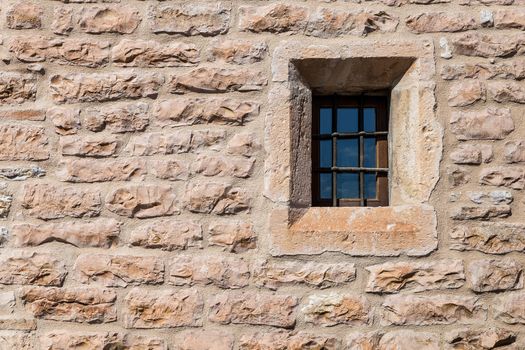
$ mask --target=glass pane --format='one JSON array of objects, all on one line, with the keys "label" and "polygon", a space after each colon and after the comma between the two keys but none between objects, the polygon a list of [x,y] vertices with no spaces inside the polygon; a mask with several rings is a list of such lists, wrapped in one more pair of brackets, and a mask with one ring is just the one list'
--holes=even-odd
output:
[{"label": "glass pane", "polygon": [[337,139],[337,150],[336,165],[340,167],[355,167],[359,166],[359,139]]},{"label": "glass pane", "polygon": [[358,108],[337,108],[337,132],[358,132]]},{"label": "glass pane", "polygon": [[365,173],[364,176],[364,197],[367,198],[376,198],[376,174],[374,173]]},{"label": "glass pane", "polygon": [[320,134],[328,134],[332,133],[332,109],[330,108],[321,108],[320,111],[320,124],[319,131],[320,129]]},{"label": "glass pane", "polygon": [[371,132],[376,131],[376,113],[375,108],[364,108],[363,111],[363,116],[364,120],[363,124],[364,128],[364,131]]},{"label": "glass pane", "polygon": [[319,175],[320,179],[319,183],[320,189],[320,198],[323,199],[331,199],[332,197],[332,174],[330,173],[320,173]]},{"label": "glass pane", "polygon": [[363,166],[366,167],[376,167],[376,159],[377,155],[376,150],[376,139],[374,138],[364,138],[364,157]]},{"label": "glass pane", "polygon": [[356,173],[339,173],[335,176],[337,176],[337,199],[346,198],[359,198],[359,175]]},{"label": "glass pane", "polygon": [[320,161],[319,167],[331,167],[332,165],[332,141],[330,140],[321,140],[320,143],[320,153],[319,157]]}]

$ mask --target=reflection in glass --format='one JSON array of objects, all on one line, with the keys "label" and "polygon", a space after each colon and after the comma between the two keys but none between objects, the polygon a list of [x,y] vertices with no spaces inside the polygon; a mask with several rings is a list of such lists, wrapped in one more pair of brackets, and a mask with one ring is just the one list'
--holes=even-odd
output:
[{"label": "reflection in glass", "polygon": [[376,139],[374,138],[364,138],[364,153],[363,166],[366,167],[376,167]]},{"label": "reflection in glass", "polygon": [[358,108],[337,108],[337,132],[358,132]]},{"label": "reflection in glass", "polygon": [[335,176],[337,176],[337,199],[344,198],[359,198],[359,175],[356,173],[339,173]]},{"label": "reflection in glass", "polygon": [[365,173],[364,176],[364,197],[367,198],[376,198],[376,174],[374,173]]},{"label": "reflection in glass", "polygon": [[355,167],[359,166],[359,149],[358,145],[360,140],[356,139],[337,139],[337,150],[336,165],[340,167]]},{"label": "reflection in glass", "polygon": [[320,182],[319,180],[320,186],[320,198],[323,199],[331,199],[332,197],[332,174],[330,173],[321,173],[319,174],[320,178]]},{"label": "reflection in glass", "polygon": [[320,162],[319,166],[322,167],[331,167],[332,165],[332,141],[330,140],[321,140],[320,143]]},{"label": "reflection in glass", "polygon": [[320,111],[320,134],[328,134],[332,133],[332,109],[330,108],[321,108]]},{"label": "reflection in glass", "polygon": [[364,131],[371,132],[375,131],[376,129],[376,117],[375,108],[363,108],[363,123]]}]

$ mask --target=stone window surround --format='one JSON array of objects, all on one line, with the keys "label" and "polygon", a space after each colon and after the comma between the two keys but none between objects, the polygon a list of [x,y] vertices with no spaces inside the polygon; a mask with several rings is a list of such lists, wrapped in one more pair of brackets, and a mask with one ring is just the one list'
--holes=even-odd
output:
[{"label": "stone window surround", "polygon": [[[427,40],[409,41],[384,40],[365,43],[355,39],[351,41],[336,40],[306,43],[292,40],[281,43],[274,51],[272,66],[272,81],[269,94],[269,108],[265,122],[265,149],[264,194],[271,202],[269,217],[270,253],[275,256],[337,252],[357,256],[398,256],[404,254],[410,256],[426,256],[437,248],[436,214],[433,206],[429,204],[430,196],[439,178],[439,165],[442,154],[443,129],[436,117],[434,48],[433,43]],[[412,60],[412,64],[392,90],[390,114],[391,123],[390,128],[391,137],[390,146],[391,190],[389,207],[350,207],[328,208],[311,207],[310,155],[311,133],[311,90],[297,66],[299,61],[315,59],[344,60],[353,58],[407,58]]]}]

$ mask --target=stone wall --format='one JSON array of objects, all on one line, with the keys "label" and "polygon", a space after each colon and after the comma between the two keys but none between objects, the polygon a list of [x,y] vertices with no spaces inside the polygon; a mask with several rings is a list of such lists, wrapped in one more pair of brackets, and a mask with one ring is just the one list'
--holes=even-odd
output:
[{"label": "stone wall", "polygon": [[[471,0],[273,1],[41,0],[37,1],[1,0],[0,15],[0,349],[177,349],[181,350],[316,349],[525,349],[525,292],[523,288],[525,241],[525,2],[521,0]],[[429,162],[425,147],[430,145],[428,124],[443,130],[442,147],[438,149],[439,179],[423,189],[431,196],[418,207],[384,209],[348,219],[343,210],[327,230],[319,222],[330,208],[300,217],[296,232],[285,225],[289,212],[276,210],[288,190],[276,183],[270,196],[266,190],[276,172],[289,182],[293,165],[279,147],[291,141],[268,136],[268,129],[288,125],[289,111],[277,102],[293,90],[280,71],[291,63],[275,52],[286,50],[286,41],[304,42],[304,56],[339,60],[378,47],[389,47],[393,56],[402,56],[405,49],[398,42],[424,43],[433,58],[419,74],[427,75],[425,89],[435,94],[435,102],[422,106],[433,111],[435,119],[415,129],[421,163]],[[325,48],[341,48],[337,56]],[[307,245],[296,233],[308,235]],[[406,222],[419,225],[418,233]]]}]

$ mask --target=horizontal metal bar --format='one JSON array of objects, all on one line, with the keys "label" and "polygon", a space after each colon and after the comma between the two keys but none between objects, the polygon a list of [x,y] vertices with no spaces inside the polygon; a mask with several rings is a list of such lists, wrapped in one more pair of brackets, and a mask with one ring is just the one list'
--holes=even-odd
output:
[{"label": "horizontal metal bar", "polygon": [[374,136],[384,136],[388,135],[388,131],[381,131],[371,132],[359,131],[361,132],[348,133],[344,133],[336,132],[329,134],[314,134],[313,137],[315,139],[326,139],[334,137],[345,137]]},{"label": "horizontal metal bar", "polygon": [[340,167],[335,166],[331,167],[326,167],[314,168],[314,171],[319,172],[371,172],[387,172],[390,170],[387,168],[378,168],[356,167]]}]

